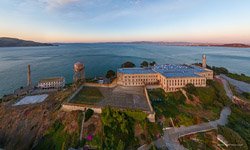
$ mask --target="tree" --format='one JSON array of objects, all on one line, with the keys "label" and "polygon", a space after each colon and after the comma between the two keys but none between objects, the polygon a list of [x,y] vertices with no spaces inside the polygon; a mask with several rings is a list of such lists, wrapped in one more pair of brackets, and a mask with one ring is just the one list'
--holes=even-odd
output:
[{"label": "tree", "polygon": [[188,93],[193,94],[196,92],[196,89],[194,85],[190,83],[188,83],[185,88]]},{"label": "tree", "polygon": [[125,145],[123,141],[120,140],[117,146],[117,150],[124,150],[125,149]]},{"label": "tree", "polygon": [[128,61],[124,63],[121,65],[121,68],[131,68],[135,67],[135,64],[131,62]]},{"label": "tree", "polygon": [[148,67],[149,65],[147,61],[143,61],[141,64],[142,69],[144,67]]},{"label": "tree", "polygon": [[106,78],[111,78],[115,77],[116,73],[112,70],[108,70],[110,71],[107,71],[106,76]]},{"label": "tree", "polygon": [[154,60],[152,63],[151,61],[149,65],[152,66],[156,65],[156,62]]},{"label": "tree", "polygon": [[90,118],[94,113],[95,112],[91,109],[87,109],[87,111],[85,113],[85,123],[89,118],[90,120]]}]

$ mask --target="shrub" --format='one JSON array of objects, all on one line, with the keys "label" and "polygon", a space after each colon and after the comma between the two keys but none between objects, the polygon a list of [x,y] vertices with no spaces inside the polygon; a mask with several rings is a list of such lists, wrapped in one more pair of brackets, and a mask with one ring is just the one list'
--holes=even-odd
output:
[{"label": "shrub", "polygon": [[141,111],[137,111],[127,110],[125,112],[128,116],[132,118],[136,121],[140,122],[146,119],[147,118],[147,114]]},{"label": "shrub", "polygon": [[85,113],[85,121],[84,119],[85,122],[89,120],[87,119],[91,119],[90,118],[94,113],[95,112],[91,109],[87,109],[87,111]]},{"label": "shrub", "polygon": [[196,87],[192,84],[190,83],[186,85],[185,89],[188,93],[193,94],[196,92]]},{"label": "shrub", "polygon": [[220,126],[218,129],[219,134],[223,135],[229,143],[230,144],[232,145],[229,145],[229,149],[236,150],[240,149],[243,150],[248,150],[248,147],[244,139],[242,139],[242,137],[237,133],[231,129],[227,127]]},{"label": "shrub", "polygon": [[107,71],[106,76],[106,78],[111,78],[115,77],[116,73],[112,70],[108,70],[110,71]]},{"label": "shrub", "polygon": [[146,61],[143,61],[141,64],[142,69],[144,67],[148,67],[149,65],[150,64]]},{"label": "shrub", "polygon": [[243,110],[234,105],[232,105],[231,110],[232,112],[229,118],[229,123],[228,121],[227,127],[231,128],[232,129],[236,132],[245,140],[249,147],[250,147],[250,116],[250,112],[248,111]]},{"label": "shrub", "polygon": [[128,61],[128,62],[123,63],[121,66],[121,68],[131,68],[135,67],[135,64],[131,62]]}]

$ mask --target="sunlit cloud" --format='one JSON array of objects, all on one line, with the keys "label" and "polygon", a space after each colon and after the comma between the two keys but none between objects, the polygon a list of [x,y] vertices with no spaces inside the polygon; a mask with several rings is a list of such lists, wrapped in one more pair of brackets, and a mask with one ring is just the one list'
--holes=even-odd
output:
[{"label": "sunlit cloud", "polygon": [[65,6],[65,5],[77,2],[81,1],[79,0],[38,0],[41,2],[45,4],[46,8],[46,9],[51,10]]},{"label": "sunlit cloud", "polygon": [[169,41],[208,41],[212,42],[231,41],[239,41],[249,43],[250,36],[250,20],[246,19],[250,14],[250,9],[248,8],[250,1],[245,1],[240,3],[234,0],[177,0],[84,0],[0,0],[0,16],[1,20],[0,27],[0,36],[7,36],[18,37],[31,40],[34,39],[44,41],[63,42],[110,41],[134,41],[138,40]]}]

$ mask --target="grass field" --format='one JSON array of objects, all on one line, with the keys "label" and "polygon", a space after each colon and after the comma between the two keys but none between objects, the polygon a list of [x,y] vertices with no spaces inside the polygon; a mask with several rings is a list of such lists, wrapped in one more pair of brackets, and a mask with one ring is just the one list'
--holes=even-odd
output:
[{"label": "grass field", "polygon": [[88,104],[92,104],[97,103],[102,100],[103,96],[99,89],[94,87],[83,87],[83,88],[71,101],[71,102],[76,103]]}]

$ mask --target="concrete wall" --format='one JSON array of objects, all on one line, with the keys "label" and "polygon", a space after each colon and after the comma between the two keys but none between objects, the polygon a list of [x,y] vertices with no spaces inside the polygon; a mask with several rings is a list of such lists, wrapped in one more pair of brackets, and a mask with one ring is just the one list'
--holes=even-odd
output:
[{"label": "concrete wall", "polygon": [[115,80],[110,84],[106,84],[94,83],[87,82],[83,84],[84,86],[93,87],[107,87],[111,88],[117,86],[117,79],[113,79]]},{"label": "concrete wall", "polygon": [[76,110],[86,111],[87,109],[91,109],[96,113],[101,114],[102,112],[102,108],[100,107],[93,106],[80,104],[76,104],[64,103],[66,104],[62,104],[62,110],[67,111],[78,111]]},{"label": "concrete wall", "polygon": [[146,98],[148,104],[150,108],[150,112],[146,113],[148,114],[147,118],[148,118],[150,122],[155,122],[155,113],[151,104],[151,101],[150,101],[146,87],[145,86],[144,91]]},{"label": "concrete wall", "polygon": [[[62,108],[60,108],[64,111],[78,111],[78,110],[82,111],[86,111],[88,109],[92,109],[95,113],[100,114],[102,113],[102,107],[99,107],[90,105],[80,104],[64,103],[63,105],[62,103]],[[149,115],[147,117],[150,122],[155,122],[155,112],[147,112],[143,111]],[[151,104],[150,105],[151,107]]]}]

